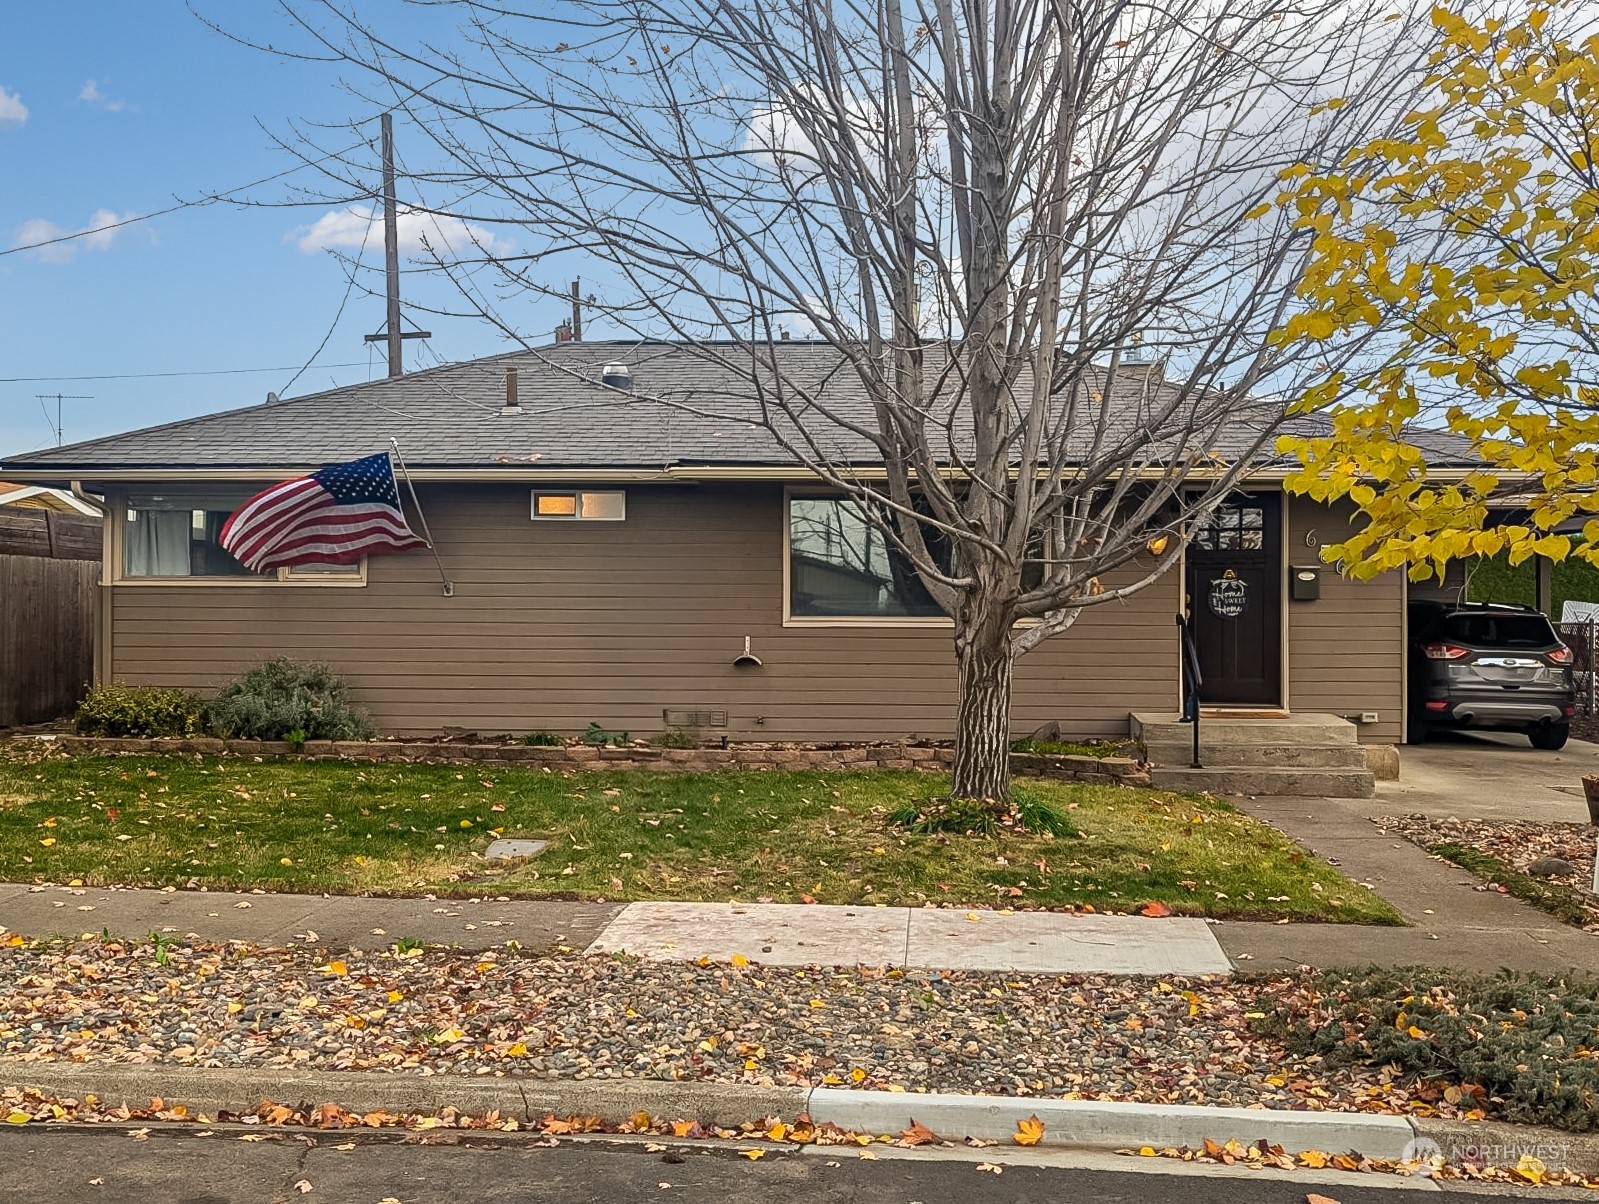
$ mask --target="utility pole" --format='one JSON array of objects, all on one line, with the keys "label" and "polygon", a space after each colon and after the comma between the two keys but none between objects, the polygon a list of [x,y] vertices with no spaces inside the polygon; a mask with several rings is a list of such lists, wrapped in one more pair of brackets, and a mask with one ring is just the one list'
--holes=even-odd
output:
[{"label": "utility pole", "polygon": [[392,115],[385,111],[381,116],[385,267],[386,274],[388,375],[392,378],[402,376],[402,336],[400,320],[397,208],[395,183]]},{"label": "utility pole", "polygon": [[92,395],[66,395],[59,392],[55,394],[36,394],[36,398],[40,401],[48,420],[49,412],[46,403],[53,399],[56,406],[54,424],[57,447],[64,445],[64,429],[62,416],[64,400],[90,400],[94,399]]},{"label": "utility pole", "polygon": [[396,189],[395,184],[392,114],[385,112],[380,116],[381,132],[382,183],[387,313],[385,331],[380,334],[366,336],[366,342],[387,341],[388,376],[392,378],[403,375],[402,352],[403,338],[430,338],[430,332],[402,332],[401,321]]},{"label": "utility pole", "polygon": [[571,286],[572,318],[571,317],[572,341],[582,341],[582,321],[580,291],[580,280],[573,282]]}]

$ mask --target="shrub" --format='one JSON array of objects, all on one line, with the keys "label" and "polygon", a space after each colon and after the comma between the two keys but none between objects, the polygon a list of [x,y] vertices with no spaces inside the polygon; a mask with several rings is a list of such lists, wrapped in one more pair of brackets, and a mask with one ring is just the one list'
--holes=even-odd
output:
[{"label": "shrub", "polygon": [[558,747],[564,745],[564,741],[559,735],[546,731],[535,731],[523,737],[522,742],[525,746],[544,747]]},{"label": "shrub", "polygon": [[1089,756],[1099,758],[1119,756],[1122,748],[1117,742],[1104,741],[1080,742],[1022,739],[1012,742],[1011,749],[1012,753],[1027,754]]},{"label": "shrub", "polygon": [[1001,832],[1063,835],[1073,829],[1067,815],[1053,804],[1040,799],[1023,789],[1013,789],[1012,799],[1002,802],[983,800],[946,798],[908,802],[892,810],[888,817],[890,823],[917,833],[993,836]]},{"label": "shrub", "polygon": [[182,690],[114,683],[93,688],[79,706],[75,716],[75,730],[81,734],[93,736],[131,737],[192,736],[204,733],[206,705],[202,698]]},{"label": "shrub", "polygon": [[1296,1054],[1321,1056],[1329,1065],[1391,1066],[1419,1080],[1442,1081],[1480,1092],[1502,1120],[1580,1131],[1599,1129],[1599,1062],[1587,1054],[1599,1025],[1599,981],[1532,975],[1481,976],[1447,970],[1375,969],[1325,972],[1287,988],[1259,1026]]},{"label": "shrub", "polygon": [[583,744],[602,747],[607,746],[622,747],[630,741],[629,733],[625,731],[610,731],[602,728],[595,722],[590,722],[582,736]]},{"label": "shrub", "polygon": [[209,706],[210,724],[217,734],[229,737],[281,740],[296,732],[301,739],[358,739],[371,735],[371,727],[364,713],[348,699],[347,685],[328,665],[302,664],[286,659],[276,659],[249,671],[224,687]]},{"label": "shrub", "polygon": [[700,741],[697,733],[679,728],[671,728],[648,737],[647,743],[654,747],[678,749],[690,749],[698,747]]}]

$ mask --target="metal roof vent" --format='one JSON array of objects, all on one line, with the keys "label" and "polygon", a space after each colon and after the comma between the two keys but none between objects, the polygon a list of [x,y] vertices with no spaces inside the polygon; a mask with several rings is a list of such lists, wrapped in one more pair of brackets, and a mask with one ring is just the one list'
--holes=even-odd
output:
[{"label": "metal roof vent", "polygon": [[505,375],[505,400],[500,412],[502,416],[520,415],[523,411],[519,403],[518,384],[518,370],[514,367],[507,367]]},{"label": "metal roof vent", "polygon": [[602,370],[601,377],[602,383],[609,387],[624,391],[630,390],[633,382],[632,372],[628,365],[620,362],[612,362],[605,365]]}]

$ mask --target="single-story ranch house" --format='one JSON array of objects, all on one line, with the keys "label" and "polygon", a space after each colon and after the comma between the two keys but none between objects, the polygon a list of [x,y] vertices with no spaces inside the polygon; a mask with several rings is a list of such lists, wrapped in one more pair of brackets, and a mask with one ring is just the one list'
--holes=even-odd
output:
[{"label": "single-story ranch house", "polygon": [[[643,736],[677,725],[732,740],[851,740],[950,736],[955,700],[950,628],[879,536],[754,427],[640,400],[614,379],[618,365],[641,393],[716,391],[715,367],[673,344],[570,342],[264,404],[12,458],[0,466],[8,479],[65,486],[109,500],[96,676],[209,691],[232,675],[275,655],[326,661],[345,674],[380,730],[417,735],[450,725],[480,732],[581,731],[590,723]],[[1319,564],[1319,548],[1345,532],[1351,512],[1284,494],[1285,465],[1261,469],[1183,553],[1185,563],[1127,601],[1087,608],[1074,628],[1023,657],[1017,666],[1013,728],[1019,736],[1054,722],[1067,738],[1126,736],[1132,713],[1175,713],[1181,704],[1180,635],[1174,620],[1190,593],[1230,569],[1258,601],[1236,621],[1230,655],[1207,666],[1206,704],[1271,715],[1340,717],[1363,744],[1393,745],[1403,740],[1407,582],[1398,573],[1360,583]],[[350,565],[247,574],[215,541],[228,512],[265,485],[386,449],[397,439],[436,547]],[[780,343],[784,357],[833,357],[822,343]],[[1319,576],[1295,590],[1296,568]]]}]

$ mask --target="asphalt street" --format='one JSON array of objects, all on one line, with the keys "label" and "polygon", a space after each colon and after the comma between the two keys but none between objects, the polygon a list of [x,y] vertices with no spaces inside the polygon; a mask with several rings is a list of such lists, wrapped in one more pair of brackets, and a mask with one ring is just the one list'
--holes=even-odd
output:
[{"label": "asphalt street", "polygon": [[[1048,1201],[1093,1201],[1108,1204],[1304,1204],[1312,1191],[1340,1204],[1460,1204],[1511,1195],[1503,1185],[1476,1191],[1446,1191],[1389,1177],[1350,1176],[1322,1184],[1269,1173],[1207,1168],[1172,1174],[1148,1160],[1115,1159],[1112,1155],[1076,1156],[1092,1165],[1045,1165],[1045,1161],[1073,1161],[1073,1154],[1033,1157],[1027,1151],[894,1151],[869,1161],[850,1150],[772,1151],[756,1162],[739,1156],[736,1147],[661,1152],[610,1142],[564,1142],[553,1148],[516,1140],[448,1133],[397,1135],[288,1132],[242,1141],[237,1131],[195,1136],[196,1130],[120,1127],[24,1127],[0,1132],[0,1201],[34,1204],[468,1204],[610,1204],[621,1201],[711,1204],[782,1201],[786,1204],[1039,1204]],[[1543,1189],[1537,1199],[1587,1198]],[[979,1169],[985,1156],[1003,1172]]]}]

